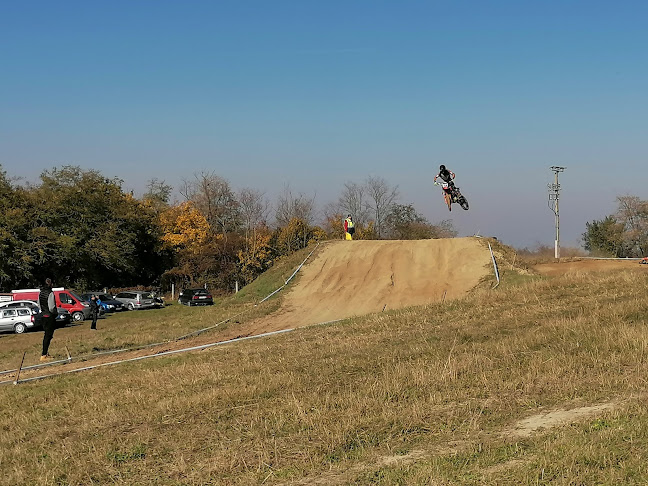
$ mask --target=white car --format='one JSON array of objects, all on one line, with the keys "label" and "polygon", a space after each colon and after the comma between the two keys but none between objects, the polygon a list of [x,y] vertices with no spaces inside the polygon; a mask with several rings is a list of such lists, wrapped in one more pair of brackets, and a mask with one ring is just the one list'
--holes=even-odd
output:
[{"label": "white car", "polygon": [[[39,306],[35,301],[29,300],[18,300],[14,301],[0,302],[0,310],[10,308],[26,308],[30,309],[33,315],[36,316],[41,312]],[[71,322],[71,314],[65,309],[60,307],[57,308],[58,312],[56,319],[57,327],[65,327],[67,323]],[[32,328],[38,328],[42,326],[40,319],[35,317]]]},{"label": "white car", "polygon": [[7,308],[17,308],[21,307],[26,308],[30,308],[33,314],[37,314],[40,310],[38,303],[30,300],[18,300],[12,301],[0,302],[0,309]]},{"label": "white car", "polygon": [[34,315],[29,307],[18,307],[12,308],[2,307],[0,310],[0,331],[12,331],[18,334],[22,333],[34,327]]}]

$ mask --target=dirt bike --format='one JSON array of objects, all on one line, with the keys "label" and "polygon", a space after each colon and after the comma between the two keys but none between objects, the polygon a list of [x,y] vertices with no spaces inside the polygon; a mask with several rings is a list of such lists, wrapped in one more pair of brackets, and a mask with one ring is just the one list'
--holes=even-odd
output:
[{"label": "dirt bike", "polygon": [[443,189],[444,195],[444,200],[445,200],[449,210],[451,211],[451,205],[453,202],[458,204],[465,210],[469,210],[469,205],[467,200],[461,193],[458,187],[451,182],[450,183],[442,182],[441,184]]}]

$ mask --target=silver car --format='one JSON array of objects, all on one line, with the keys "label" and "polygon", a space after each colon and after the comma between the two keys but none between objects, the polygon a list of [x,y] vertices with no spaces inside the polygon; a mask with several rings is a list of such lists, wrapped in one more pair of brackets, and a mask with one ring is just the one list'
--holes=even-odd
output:
[{"label": "silver car", "polygon": [[[35,317],[33,323],[33,328],[38,328],[42,326],[42,322],[39,315],[40,311],[40,307],[35,301],[27,300],[18,300],[16,301],[9,301],[0,303],[0,309],[9,308],[29,308]],[[72,319],[72,318],[68,310],[61,307],[57,308],[58,313],[56,317],[56,322],[59,327],[65,327]]]},{"label": "silver car", "polygon": [[28,329],[34,328],[34,316],[30,308],[24,307],[18,307],[16,308],[0,308],[0,331],[12,331],[18,334],[23,333]]},{"label": "silver car", "polygon": [[33,314],[37,314],[40,310],[38,303],[34,301],[28,300],[17,300],[15,301],[8,301],[0,303],[0,308],[17,308],[21,307],[30,308]]},{"label": "silver car", "polygon": [[151,308],[156,307],[156,302],[153,296],[150,292],[133,290],[135,291],[131,291],[121,292],[114,296],[114,299],[123,303],[128,310],[133,310]]}]

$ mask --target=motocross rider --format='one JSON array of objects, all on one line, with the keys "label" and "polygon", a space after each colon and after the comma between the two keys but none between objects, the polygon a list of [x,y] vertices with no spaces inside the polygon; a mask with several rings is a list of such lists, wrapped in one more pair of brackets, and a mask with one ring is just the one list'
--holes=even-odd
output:
[{"label": "motocross rider", "polygon": [[440,184],[437,181],[438,177],[443,181],[442,184],[444,199],[447,205],[449,210],[451,211],[451,204],[452,190],[454,185],[453,180],[455,177],[454,173],[446,169],[445,165],[440,165],[439,169],[439,173],[435,176],[433,181],[435,186]]}]

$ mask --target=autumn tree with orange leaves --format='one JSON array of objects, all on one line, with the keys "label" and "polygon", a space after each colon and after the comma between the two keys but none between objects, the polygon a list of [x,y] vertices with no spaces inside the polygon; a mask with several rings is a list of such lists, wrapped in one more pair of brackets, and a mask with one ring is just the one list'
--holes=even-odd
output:
[{"label": "autumn tree with orange leaves", "polygon": [[163,233],[161,238],[166,248],[174,249],[176,265],[164,274],[167,278],[178,282],[182,287],[209,280],[210,274],[216,269],[215,260],[217,243],[222,236],[212,231],[204,215],[195,206],[190,200],[171,207],[160,214],[160,223]]}]

